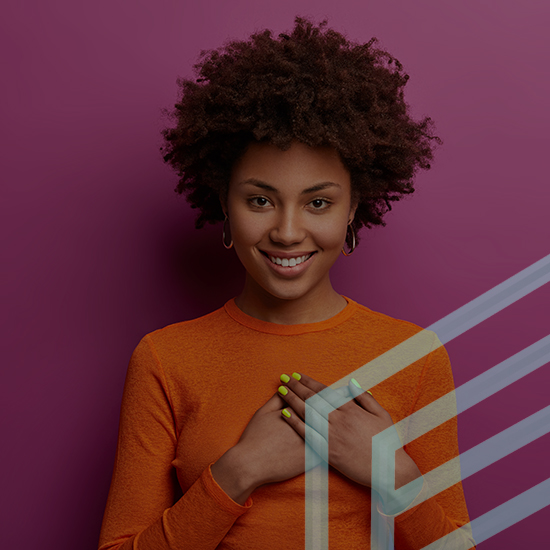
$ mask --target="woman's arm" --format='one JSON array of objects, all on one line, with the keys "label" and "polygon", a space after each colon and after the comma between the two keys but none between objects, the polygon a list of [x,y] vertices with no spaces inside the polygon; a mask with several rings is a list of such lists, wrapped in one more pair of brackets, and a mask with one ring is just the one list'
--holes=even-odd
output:
[{"label": "woman's arm", "polygon": [[111,486],[104,516],[99,545],[100,550],[157,550],[177,548],[201,549],[208,550],[216,547],[235,522],[252,504],[251,499],[240,504],[232,500],[215,481],[209,466],[177,502],[177,480],[171,463],[175,458],[177,437],[170,397],[163,370],[146,336],[133,353],[127,373],[122,403],[117,450]]}]

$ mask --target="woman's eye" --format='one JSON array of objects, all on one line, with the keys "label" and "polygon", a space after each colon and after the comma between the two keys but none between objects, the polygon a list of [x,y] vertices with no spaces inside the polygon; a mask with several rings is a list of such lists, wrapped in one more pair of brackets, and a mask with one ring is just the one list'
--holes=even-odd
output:
[{"label": "woman's eye", "polygon": [[255,197],[250,200],[250,201],[254,206],[263,207],[269,204],[269,201],[264,197]]},{"label": "woman's eye", "polygon": [[329,204],[326,200],[322,199],[316,199],[310,202],[314,209],[321,209],[326,208]]}]

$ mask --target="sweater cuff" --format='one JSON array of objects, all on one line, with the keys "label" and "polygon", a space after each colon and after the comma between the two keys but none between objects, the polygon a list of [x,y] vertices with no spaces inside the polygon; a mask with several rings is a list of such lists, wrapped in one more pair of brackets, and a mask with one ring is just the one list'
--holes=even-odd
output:
[{"label": "sweater cuff", "polygon": [[420,490],[409,504],[405,506],[398,512],[391,514],[387,514],[381,510],[379,505],[377,505],[377,510],[380,515],[386,518],[392,517],[395,518],[399,517],[402,520],[412,513],[415,508],[420,504],[429,499],[433,495],[429,494],[429,490],[427,484],[422,476],[422,485]]},{"label": "sweater cuff", "polygon": [[394,516],[395,524],[401,524],[405,527],[408,523],[406,520],[418,512],[420,512],[420,515],[425,514],[431,514],[433,517],[433,514],[440,511],[440,506],[435,502],[433,498],[430,498],[418,504],[412,503],[408,508],[398,515]]},{"label": "sweater cuff", "polygon": [[[151,531],[147,530],[139,535],[140,548],[174,548],[184,540],[187,544],[186,548],[192,548],[198,550],[210,550],[217,547],[239,517],[251,507],[253,501],[249,496],[244,507],[233,501],[213,479],[209,465],[195,482],[173,506],[164,511],[162,521],[157,523]],[[166,541],[166,545],[159,544],[159,541]]]},{"label": "sweater cuff", "polygon": [[218,504],[222,508],[233,515],[240,516],[252,506],[253,502],[252,498],[250,495],[243,506],[232,500],[218,484],[213,477],[211,470],[211,466],[215,463],[211,463],[203,472],[200,478],[200,481],[204,489]]}]

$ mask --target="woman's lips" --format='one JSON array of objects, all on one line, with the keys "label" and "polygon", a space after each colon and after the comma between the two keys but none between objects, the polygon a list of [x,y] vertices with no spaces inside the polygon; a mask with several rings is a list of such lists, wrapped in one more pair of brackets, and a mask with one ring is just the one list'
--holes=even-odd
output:
[{"label": "woman's lips", "polygon": [[268,265],[278,274],[292,277],[298,275],[304,271],[312,262],[315,252],[311,252],[304,254],[288,254],[280,255],[270,254],[267,252],[261,251]]}]

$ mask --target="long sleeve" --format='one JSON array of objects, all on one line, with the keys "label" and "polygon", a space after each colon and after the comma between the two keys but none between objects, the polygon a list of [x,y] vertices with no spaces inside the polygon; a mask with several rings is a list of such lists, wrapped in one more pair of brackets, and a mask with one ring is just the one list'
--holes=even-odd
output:
[{"label": "long sleeve", "polygon": [[[399,550],[410,550],[423,548],[468,523],[469,518],[460,477],[460,468],[457,458],[459,454],[457,429],[456,402],[453,394],[448,395],[448,399],[438,401],[438,407],[434,407],[433,402],[454,390],[453,376],[448,354],[435,336],[434,349],[428,357],[416,394],[416,400],[412,411],[410,431],[421,433],[425,431],[421,426],[426,421],[440,424],[406,445],[405,449],[415,462],[424,476],[446,462],[453,466],[439,477],[439,483],[431,484],[427,481],[418,499],[423,501],[395,517],[394,529],[395,547]],[[460,530],[456,535],[452,547],[461,550],[466,550],[473,547],[474,543],[467,530]],[[422,416],[415,413],[432,403],[429,413]],[[450,485],[449,487],[441,492],[434,494],[441,486]],[[424,500],[424,493],[433,494],[431,498]],[[442,549],[446,545],[436,545]]]},{"label": "long sleeve", "polygon": [[147,335],[135,349],[128,368],[122,402],[117,450],[112,480],[101,531],[99,545],[100,550],[172,550],[181,549],[206,550],[216,548],[237,519],[253,504],[251,498],[242,507],[233,501],[215,482],[208,467],[176,503],[178,484],[172,462],[175,458],[177,439],[176,425],[169,390],[162,368]]}]

